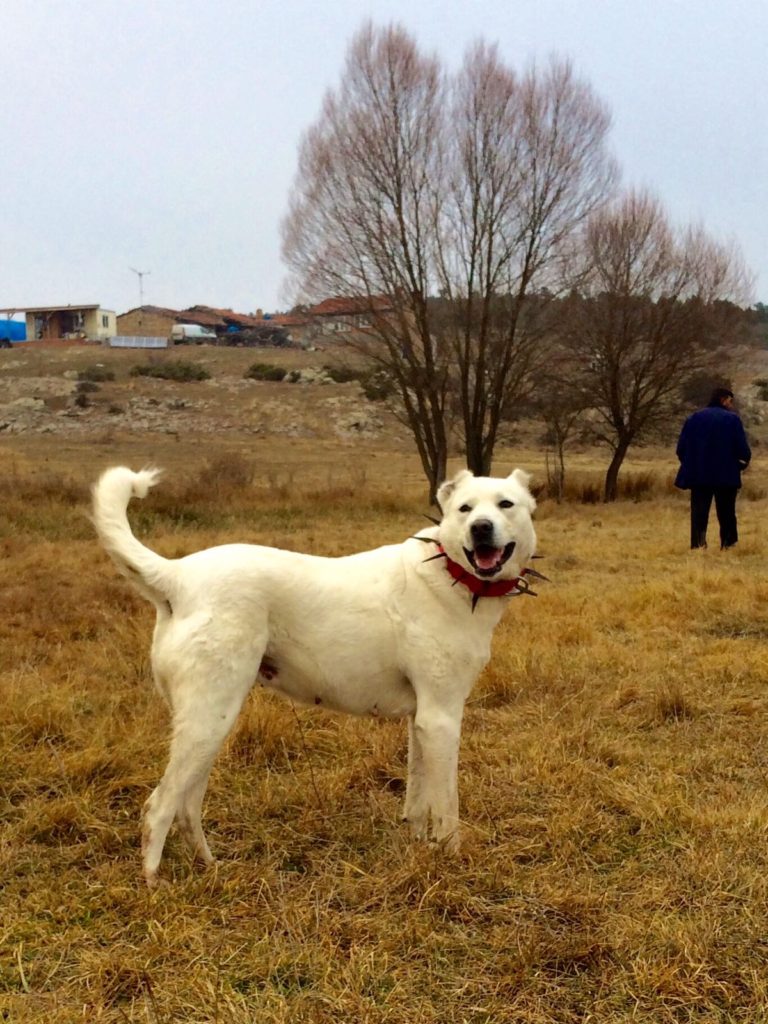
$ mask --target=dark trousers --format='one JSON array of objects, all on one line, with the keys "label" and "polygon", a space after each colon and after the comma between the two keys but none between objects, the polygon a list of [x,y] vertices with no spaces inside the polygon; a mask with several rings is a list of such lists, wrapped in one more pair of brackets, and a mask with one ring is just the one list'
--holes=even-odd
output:
[{"label": "dark trousers", "polygon": [[720,530],[721,548],[728,548],[735,544],[738,539],[735,505],[738,487],[692,487],[690,500],[691,516],[691,548],[706,547],[706,536],[710,509],[713,497]]}]

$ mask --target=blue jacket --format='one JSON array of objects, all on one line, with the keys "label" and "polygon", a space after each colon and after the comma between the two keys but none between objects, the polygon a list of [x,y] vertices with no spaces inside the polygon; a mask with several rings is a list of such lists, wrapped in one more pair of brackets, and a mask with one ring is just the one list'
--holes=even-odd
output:
[{"label": "blue jacket", "polygon": [[741,471],[747,467],[751,458],[751,452],[741,420],[737,414],[720,406],[708,406],[689,416],[682,428],[676,450],[681,464],[674,485],[684,490],[694,487],[741,487]]}]

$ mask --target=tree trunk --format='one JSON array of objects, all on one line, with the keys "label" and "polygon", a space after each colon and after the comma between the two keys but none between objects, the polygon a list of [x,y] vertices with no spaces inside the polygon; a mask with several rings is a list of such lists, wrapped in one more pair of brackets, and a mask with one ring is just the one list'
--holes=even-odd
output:
[{"label": "tree trunk", "polygon": [[565,441],[561,436],[557,443],[557,503],[561,503],[564,497],[565,469]]},{"label": "tree trunk", "polygon": [[436,495],[440,485],[445,481],[447,473],[447,453],[445,451],[436,453],[427,460],[422,459],[422,463],[428,482],[429,489],[428,498],[430,505],[437,506],[437,499]]},{"label": "tree trunk", "polygon": [[471,472],[477,476],[481,476],[488,475],[488,468],[483,449],[482,439],[475,433],[470,434],[468,433],[466,437],[466,443],[465,447],[467,467]]},{"label": "tree trunk", "polygon": [[619,472],[628,451],[630,441],[622,440],[615,450],[606,474],[604,489],[604,502],[608,503],[616,500],[618,496],[618,480]]}]

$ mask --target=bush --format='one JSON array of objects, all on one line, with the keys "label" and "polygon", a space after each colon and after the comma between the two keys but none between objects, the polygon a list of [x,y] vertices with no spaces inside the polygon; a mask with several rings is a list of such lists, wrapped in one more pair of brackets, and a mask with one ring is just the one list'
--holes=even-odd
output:
[{"label": "bush", "polygon": [[223,453],[208,460],[200,470],[197,480],[197,488],[205,494],[218,493],[229,490],[238,491],[251,486],[253,482],[255,470],[251,462],[239,453]]},{"label": "bush", "polygon": [[116,378],[114,372],[100,364],[96,364],[78,371],[77,381],[86,382],[101,382],[112,381]]},{"label": "bush", "polygon": [[246,378],[264,381],[282,381],[286,376],[287,372],[285,368],[271,364],[261,363],[253,363],[243,376]]},{"label": "bush", "polygon": [[395,383],[385,370],[377,369],[366,373],[360,377],[360,383],[365,397],[370,401],[384,401],[390,397],[395,393],[396,389]]},{"label": "bush", "polygon": [[579,498],[582,504],[598,504],[602,501],[603,495],[603,489],[600,485],[592,483],[585,483],[581,488]]},{"label": "bush", "polygon": [[154,363],[134,366],[130,372],[130,376],[143,376],[183,382],[208,380],[211,376],[207,369],[199,363],[179,360],[171,362]]},{"label": "bush", "polygon": [[619,497],[637,502],[651,499],[656,488],[656,481],[654,475],[650,472],[626,473],[619,481]]},{"label": "bush", "polygon": [[352,381],[359,380],[366,375],[365,372],[350,367],[338,366],[332,366],[327,364],[323,366],[324,372],[336,383],[347,383]]},{"label": "bush", "polygon": [[100,390],[99,385],[92,380],[84,379],[80,379],[76,385],[75,391],[79,394],[83,394],[96,392]]},{"label": "bush", "polygon": [[394,382],[386,370],[380,368],[374,369],[356,369],[346,366],[332,366],[326,364],[323,369],[328,376],[336,383],[347,383],[353,381],[358,381],[366,398],[370,401],[382,401],[392,396],[396,390]]}]

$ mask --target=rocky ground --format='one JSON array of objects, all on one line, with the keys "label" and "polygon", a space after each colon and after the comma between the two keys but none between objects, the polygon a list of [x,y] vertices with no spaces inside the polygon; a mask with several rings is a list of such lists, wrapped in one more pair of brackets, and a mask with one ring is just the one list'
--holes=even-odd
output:
[{"label": "rocky ground", "polygon": [[[115,432],[222,435],[226,433],[345,441],[368,440],[400,445],[408,436],[384,403],[367,401],[358,382],[336,383],[322,367],[328,355],[266,350],[260,352],[202,347],[183,353],[163,353],[160,359],[192,359],[210,370],[210,380],[182,382],[130,375],[134,365],[158,360],[157,354],[112,350],[94,346],[30,347],[0,350],[0,435],[51,435],[71,437],[103,437]],[[752,350],[737,360],[734,378],[739,408],[752,437],[759,443],[768,443],[768,353]],[[288,366],[299,379],[294,383],[261,381],[244,377],[244,371],[255,360]],[[115,376],[83,392],[82,375],[95,366]]]},{"label": "rocky ground", "polygon": [[[215,371],[209,380],[185,382],[131,376],[124,357],[121,363],[110,350],[69,350],[51,355],[49,367],[39,352],[13,350],[0,353],[0,435],[41,434],[72,436],[99,435],[114,431],[216,434],[232,431],[247,434],[334,438],[344,440],[397,438],[402,434],[398,423],[381,403],[368,402],[357,382],[338,384],[321,368],[310,366],[297,368],[298,380],[292,383],[258,381],[244,378],[242,372]],[[115,379],[82,386],[84,364],[110,371]],[[144,357],[134,353],[133,360],[139,363]]]}]

